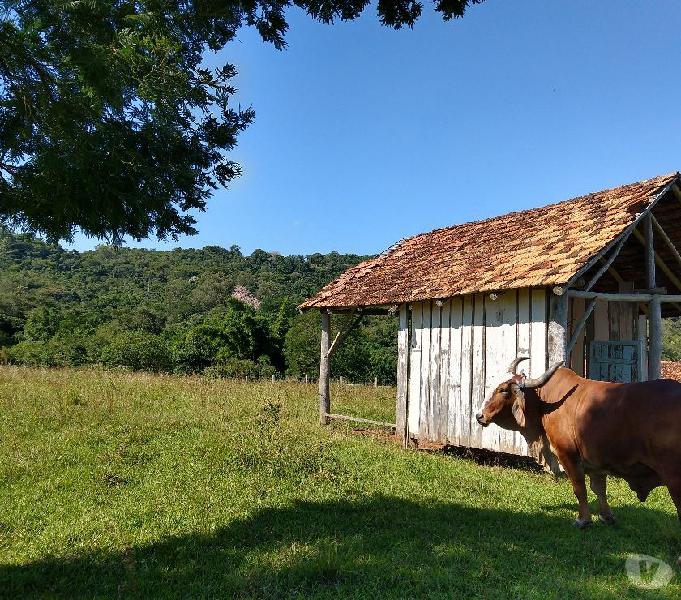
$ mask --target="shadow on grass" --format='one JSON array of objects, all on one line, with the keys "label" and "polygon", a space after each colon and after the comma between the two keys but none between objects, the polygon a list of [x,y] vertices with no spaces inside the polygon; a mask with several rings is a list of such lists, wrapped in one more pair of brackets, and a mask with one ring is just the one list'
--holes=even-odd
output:
[{"label": "shadow on grass", "polygon": [[518,455],[496,451],[460,446],[446,445],[439,451],[446,455],[470,460],[480,465],[510,468],[538,473],[544,472],[543,468],[531,457]]},{"label": "shadow on grass", "polygon": [[425,504],[377,495],[360,501],[299,502],[287,507],[265,509],[207,535],[187,535],[129,549],[123,552],[92,554],[71,559],[49,559],[18,566],[0,566],[0,596],[7,597],[113,598],[117,597],[240,598],[336,597],[529,598],[679,597],[678,575],[664,591],[640,592],[628,586],[623,564],[628,553],[651,554],[668,561],[679,551],[679,524],[667,514],[636,506],[619,507],[619,527],[595,526],[585,531],[574,530],[565,515],[476,509],[454,504]]}]

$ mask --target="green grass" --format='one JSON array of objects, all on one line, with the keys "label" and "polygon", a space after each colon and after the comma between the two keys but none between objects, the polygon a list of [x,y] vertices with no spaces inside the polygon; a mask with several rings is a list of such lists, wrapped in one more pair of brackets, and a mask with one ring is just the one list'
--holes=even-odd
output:
[{"label": "green grass", "polygon": [[[666,490],[658,488],[642,506],[622,482],[612,481],[609,493],[619,524],[613,527],[596,525],[587,531],[574,530],[575,502],[568,482],[524,470],[486,466],[440,454],[404,450],[389,441],[354,434],[348,426],[318,427],[316,388],[294,383],[250,383],[93,371],[50,371],[1,367],[0,376],[0,593],[3,597],[94,598],[138,597],[293,598],[375,597],[482,598],[678,598],[681,594],[679,570],[669,585],[653,592],[631,587],[623,566],[629,553],[650,554],[673,564],[681,550],[681,531]],[[386,388],[334,387],[334,410],[385,420],[393,419],[393,390]]]}]

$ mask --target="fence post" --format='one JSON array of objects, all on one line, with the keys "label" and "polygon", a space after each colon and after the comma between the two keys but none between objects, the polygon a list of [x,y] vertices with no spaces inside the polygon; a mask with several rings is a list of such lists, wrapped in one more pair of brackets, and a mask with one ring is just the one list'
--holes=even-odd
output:
[{"label": "fence post", "polygon": [[331,315],[327,312],[322,310],[321,317],[321,323],[322,327],[321,336],[320,359],[319,389],[320,411],[320,424],[325,425],[329,422],[327,416],[330,412],[330,392],[329,381],[330,373],[329,346],[331,322]]}]

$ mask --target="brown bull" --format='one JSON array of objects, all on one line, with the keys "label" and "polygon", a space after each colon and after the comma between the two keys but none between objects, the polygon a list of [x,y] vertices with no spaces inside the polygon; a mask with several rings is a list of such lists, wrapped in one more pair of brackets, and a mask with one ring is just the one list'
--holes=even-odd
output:
[{"label": "brown bull", "polygon": [[622,384],[589,380],[579,376],[571,370],[556,365],[535,380],[516,373],[518,363],[527,358],[520,358],[513,361],[509,370],[513,376],[498,386],[476,417],[483,427],[493,422],[505,429],[520,431],[530,445],[535,444],[549,457],[548,449],[558,458],[570,480],[579,503],[579,514],[575,524],[579,528],[592,524],[585,483],[585,474],[589,475],[591,488],[600,501],[599,519],[606,523],[615,523],[606,495],[606,475],[611,474],[626,480],[641,502],[645,501],[652,489],[663,484],[667,487],[681,520],[681,383],[667,380]]}]

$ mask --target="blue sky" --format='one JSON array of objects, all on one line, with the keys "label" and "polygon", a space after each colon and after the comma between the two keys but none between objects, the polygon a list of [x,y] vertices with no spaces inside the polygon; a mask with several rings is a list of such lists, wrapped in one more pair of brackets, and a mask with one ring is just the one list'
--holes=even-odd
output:
[{"label": "blue sky", "polygon": [[[243,134],[232,157],[242,163],[245,174],[228,189],[218,191],[198,219],[199,234],[164,244],[152,240],[128,245],[159,248],[239,245],[246,254],[257,248],[289,254],[335,251],[376,254],[403,237],[431,229],[554,202],[604,188],[681,169],[681,41],[681,3],[677,0],[570,0],[489,0],[471,8],[464,19],[445,23],[428,7],[413,30],[394,31],[380,26],[371,6],[358,21],[327,26],[315,22],[296,9],[289,14],[288,48],[283,53],[262,42],[254,31],[246,29],[212,63],[227,61],[238,66],[239,101],[256,109],[256,122]],[[88,250],[99,242],[79,237],[72,247]]]}]

